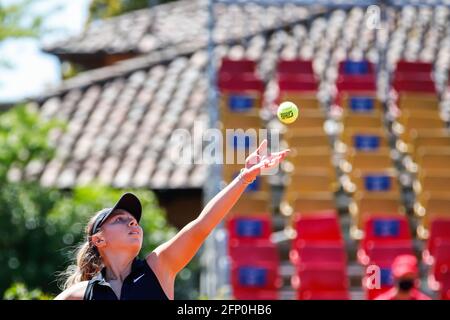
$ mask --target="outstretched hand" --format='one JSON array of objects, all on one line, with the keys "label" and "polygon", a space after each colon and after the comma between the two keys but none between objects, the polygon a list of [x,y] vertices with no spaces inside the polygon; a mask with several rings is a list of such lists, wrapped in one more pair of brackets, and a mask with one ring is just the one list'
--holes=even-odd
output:
[{"label": "outstretched hand", "polygon": [[261,172],[261,169],[269,169],[278,165],[286,156],[290,151],[289,149],[274,153],[267,153],[267,141],[265,138],[262,142],[258,148],[246,158],[245,167],[242,173],[244,179],[249,182],[253,181]]}]

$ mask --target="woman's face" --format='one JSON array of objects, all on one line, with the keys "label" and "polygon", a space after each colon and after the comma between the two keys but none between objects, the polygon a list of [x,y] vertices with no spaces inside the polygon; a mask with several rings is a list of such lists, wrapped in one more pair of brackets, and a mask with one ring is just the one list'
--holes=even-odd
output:
[{"label": "woman's face", "polygon": [[103,224],[101,228],[101,236],[104,241],[102,246],[98,247],[104,250],[108,249],[124,251],[131,251],[135,254],[138,254],[142,246],[143,236],[143,230],[136,220],[129,212],[122,210],[116,210]]}]

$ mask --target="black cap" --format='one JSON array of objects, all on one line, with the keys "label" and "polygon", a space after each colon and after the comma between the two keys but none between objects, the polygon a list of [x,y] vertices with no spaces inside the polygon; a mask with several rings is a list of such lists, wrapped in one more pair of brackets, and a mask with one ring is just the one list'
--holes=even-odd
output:
[{"label": "black cap", "polygon": [[142,206],[140,201],[134,194],[130,193],[124,193],[119,200],[112,208],[106,208],[100,211],[100,213],[97,218],[91,230],[90,235],[91,236],[99,231],[101,226],[106,220],[115,210],[120,209],[124,210],[128,212],[135,217],[138,223],[141,217],[142,211]]}]

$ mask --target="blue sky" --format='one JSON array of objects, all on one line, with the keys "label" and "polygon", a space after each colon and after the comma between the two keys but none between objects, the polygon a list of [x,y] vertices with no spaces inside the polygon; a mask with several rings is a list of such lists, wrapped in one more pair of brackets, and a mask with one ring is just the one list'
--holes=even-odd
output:
[{"label": "blue sky", "polygon": [[[60,66],[57,58],[51,55],[45,54],[40,51],[40,47],[43,42],[52,42],[82,32],[87,17],[90,0],[37,0],[35,5],[31,8],[30,13],[49,14],[44,21],[44,27],[55,31],[44,33],[40,40],[30,39],[11,39],[0,43],[0,58],[5,59],[13,65],[11,69],[0,68],[0,103],[13,102],[21,99],[38,95],[42,93],[47,89],[60,83]],[[0,0],[0,4],[6,4],[17,2],[14,0]]]}]

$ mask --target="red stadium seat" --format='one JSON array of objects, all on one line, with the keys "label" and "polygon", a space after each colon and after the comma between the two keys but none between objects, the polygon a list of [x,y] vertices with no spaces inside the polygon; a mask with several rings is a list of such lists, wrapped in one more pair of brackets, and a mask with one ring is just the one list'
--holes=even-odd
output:
[{"label": "red stadium seat", "polygon": [[310,213],[298,214],[294,223],[297,234],[296,241],[305,240],[328,241],[342,242],[342,236],[336,212],[332,211],[322,211],[324,212]]},{"label": "red stadium seat", "polygon": [[400,93],[405,92],[411,92],[430,93],[435,94],[436,92],[436,88],[434,82],[430,80],[431,81],[418,81],[414,79],[409,79],[411,80],[394,80],[393,86],[396,91]]},{"label": "red stadium seat", "polygon": [[264,84],[261,79],[260,79],[255,75],[251,73],[238,74],[228,73],[223,73],[219,75],[218,84],[219,89],[222,91],[238,93],[249,91],[254,91],[262,93],[264,90]]},{"label": "red stadium seat", "polygon": [[367,289],[367,287],[365,292],[366,296],[366,299],[369,300],[373,300],[379,296],[380,295],[386,292],[392,288],[392,286],[387,286],[389,287],[384,287],[377,289]]},{"label": "red stadium seat", "polygon": [[300,300],[350,300],[350,296],[348,290],[344,290],[338,291],[339,290],[329,291],[323,291],[305,290],[301,290],[297,292],[297,299]]},{"label": "red stadium seat", "polygon": [[278,300],[279,298],[279,293],[277,289],[251,289],[241,288],[237,288],[233,290],[233,297],[237,300]]},{"label": "red stadium seat", "polygon": [[296,274],[292,279],[292,285],[297,291],[299,298],[303,295],[305,291],[315,292],[332,291],[347,291],[349,286],[349,282],[346,271],[346,266],[343,267],[341,264],[332,264],[334,263],[323,264],[305,263],[297,266]]},{"label": "red stadium seat", "polygon": [[336,83],[337,89],[339,93],[346,92],[376,92],[376,78],[372,73],[367,75],[340,75]]},{"label": "red stadium seat", "polygon": [[450,273],[448,273],[441,279],[440,290],[440,296],[441,300],[450,300]]},{"label": "red stadium seat", "polygon": [[297,236],[293,243],[290,253],[290,259],[296,267],[296,274],[292,279],[292,285],[297,291],[297,299],[348,299],[348,281],[346,271],[346,264],[347,260],[346,255],[345,248],[337,216],[334,211],[323,211],[325,212],[309,213],[297,216],[295,221],[295,225]]},{"label": "red stadium seat", "polygon": [[251,262],[233,262],[231,265],[231,283],[233,288],[252,289],[277,289],[281,286],[278,268],[278,264],[276,264],[264,261],[255,261]]},{"label": "red stadium seat", "polygon": [[275,292],[282,286],[282,280],[279,273],[279,266],[280,260],[276,246],[269,242],[263,244],[244,244],[240,243],[235,246],[229,247],[229,253],[231,265],[231,283],[233,291],[233,296],[237,299],[277,299],[279,295]]},{"label": "red stadium seat", "polygon": [[430,73],[432,72],[433,65],[431,63],[423,62],[412,62],[401,60],[397,63],[395,72],[396,74],[401,73],[419,72]]},{"label": "red stadium seat", "polygon": [[431,272],[434,277],[434,281],[440,282],[444,279],[450,278],[450,241],[446,241],[439,244],[437,244],[434,250],[435,251],[434,258],[434,262],[432,266]]},{"label": "red stadium seat", "polygon": [[403,216],[394,215],[391,217],[386,214],[382,214],[378,216],[375,214],[371,214],[365,222],[365,235],[364,242],[373,241],[382,241],[386,243],[401,240],[411,240],[412,238],[407,218]]},{"label": "red stadium seat", "polygon": [[383,242],[381,243],[377,241],[370,241],[366,246],[365,250],[358,250],[357,254],[358,260],[361,264],[366,265],[372,264],[381,265],[386,264],[390,265],[398,255],[409,254],[414,254],[413,249],[413,244],[411,240],[406,240],[404,241],[400,240],[398,241],[385,243]]},{"label": "red stadium seat", "polygon": [[301,263],[315,263],[317,264],[322,263],[326,264],[331,263],[340,264],[345,267],[347,262],[346,254],[345,249],[343,243],[323,241],[297,241],[297,246],[292,248],[289,254],[290,260],[295,266]]},{"label": "red stadium seat", "polygon": [[277,72],[280,74],[314,74],[312,61],[310,60],[301,60],[297,59],[295,60],[280,60],[278,63]]},{"label": "red stadium seat", "polygon": [[222,63],[219,70],[219,74],[223,72],[234,73],[254,73],[256,69],[256,62],[252,60],[247,59],[235,60],[224,58],[226,59],[222,59]]},{"label": "red stadium seat", "polygon": [[431,73],[417,72],[409,72],[407,73],[398,73],[394,75],[394,81],[402,82],[407,81],[426,82],[434,81],[433,80],[431,76]]},{"label": "red stadium seat", "polygon": [[[412,238],[407,218],[400,216],[387,216],[372,214],[366,219],[364,226],[364,232],[365,236],[360,243],[357,256],[359,261],[363,264],[367,264],[371,259],[370,253],[373,253],[375,247],[375,254],[383,254],[383,246],[385,246],[385,255],[393,255],[398,252],[408,251],[408,248],[413,248]],[[387,249],[390,245],[392,249]]]},{"label": "red stadium seat", "polygon": [[232,263],[231,268],[231,278],[232,294],[235,299],[242,300],[246,299],[267,300],[275,300],[279,298],[278,291],[282,284],[282,280],[279,274],[278,265],[272,264],[265,262],[254,262],[250,264],[238,263]]},{"label": "red stadium seat", "polygon": [[427,247],[425,251],[424,249],[423,255],[423,259],[425,263],[429,264],[429,265],[433,263],[434,249],[437,246],[435,245],[443,242],[441,241],[450,241],[450,219],[448,218],[439,217],[432,220],[431,222],[430,233],[429,238],[427,242]]},{"label": "red stadium seat", "polygon": [[231,261],[237,261],[240,263],[251,263],[255,261],[264,261],[269,262],[273,264],[277,264],[277,266],[280,261],[279,254],[276,245],[269,241],[257,243],[238,243],[234,245],[229,247],[229,254]]},{"label": "red stadium seat", "polygon": [[318,90],[318,83],[313,74],[281,74],[278,79],[278,83],[280,92],[284,92],[288,91],[290,92],[294,91],[299,92],[313,92]]},{"label": "red stadium seat", "polygon": [[236,246],[239,244],[257,244],[262,242],[266,242],[270,241],[270,235],[272,231],[272,225],[271,220],[269,216],[238,216],[232,218],[227,221],[227,227],[229,238],[228,242],[229,246]]}]

